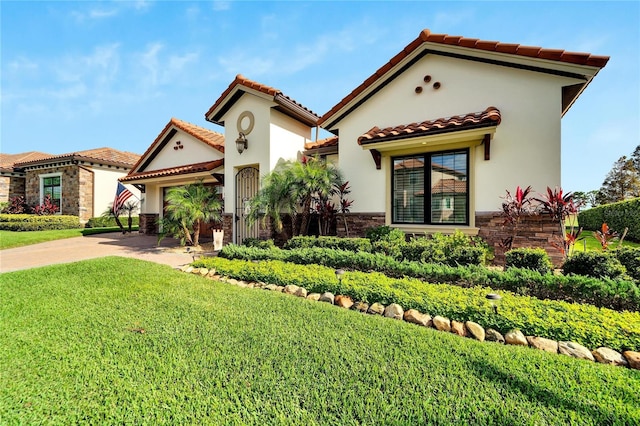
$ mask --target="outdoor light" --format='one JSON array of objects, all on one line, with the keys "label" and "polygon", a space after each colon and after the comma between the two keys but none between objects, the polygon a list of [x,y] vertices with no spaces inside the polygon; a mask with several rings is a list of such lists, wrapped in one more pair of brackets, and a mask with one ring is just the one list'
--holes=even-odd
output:
[{"label": "outdoor light", "polygon": [[344,275],[345,271],[342,269],[338,269],[334,271],[336,272],[335,273],[336,277],[341,284],[342,276]]},{"label": "outdoor light", "polygon": [[498,314],[498,306],[501,299],[500,295],[495,293],[491,293],[486,295],[486,297],[491,303],[493,310],[496,315]]},{"label": "outdoor light", "polygon": [[236,142],[236,147],[239,154],[242,154],[248,147],[248,141],[244,133],[240,132],[238,137],[235,142]]}]

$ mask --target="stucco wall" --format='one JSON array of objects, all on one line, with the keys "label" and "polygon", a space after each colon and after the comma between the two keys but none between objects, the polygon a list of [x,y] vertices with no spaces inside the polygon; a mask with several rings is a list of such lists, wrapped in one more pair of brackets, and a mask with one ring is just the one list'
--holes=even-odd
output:
[{"label": "stucco wall", "polygon": [[[213,161],[224,157],[223,153],[182,131],[178,130],[177,132],[156,156],[145,169],[145,171],[157,170],[162,169],[189,164],[199,163],[207,161]],[[173,148],[178,146],[178,150]],[[176,142],[180,142],[179,146]]]},{"label": "stucco wall", "polygon": [[[93,216],[99,216],[112,206],[117,187],[117,179],[126,176],[127,171],[121,170],[116,170],[98,167],[93,167],[94,180],[93,201],[94,211]],[[140,191],[132,185],[124,184],[127,189],[132,192],[135,197],[128,199],[137,203],[140,198]]]},{"label": "stucco wall", "polygon": [[[357,138],[376,125],[381,128],[486,110],[487,106],[495,106],[501,111],[502,120],[491,143],[491,160],[485,162],[482,145],[471,149],[470,188],[476,211],[499,211],[501,199],[506,189],[530,185],[540,191],[560,184],[561,87],[577,80],[529,71],[428,54],[368,100],[338,124],[340,132],[340,163],[346,179],[350,181],[355,201],[352,212],[381,212],[387,210],[389,186],[385,183],[389,175],[390,159],[387,153],[383,159],[382,170],[376,170],[371,155],[357,144]],[[424,149],[438,151],[449,147],[439,146]],[[432,76],[429,85],[423,81],[426,75]],[[437,91],[432,86],[434,82],[440,82],[441,86]],[[415,91],[417,85],[423,89],[419,95]]]}]

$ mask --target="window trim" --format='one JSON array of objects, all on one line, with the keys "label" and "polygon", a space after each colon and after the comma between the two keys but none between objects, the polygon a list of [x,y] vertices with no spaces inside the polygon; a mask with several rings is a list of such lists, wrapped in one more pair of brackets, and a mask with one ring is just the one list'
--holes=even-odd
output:
[{"label": "window trim", "polygon": [[[391,225],[422,227],[460,227],[458,226],[470,227],[472,223],[471,216],[470,194],[471,190],[471,149],[469,146],[436,151],[423,151],[410,154],[394,155],[389,157],[390,175],[389,195],[390,199],[389,220]],[[432,216],[431,205],[432,201],[431,192],[432,183],[431,178],[432,173],[430,172],[432,163],[431,158],[435,155],[448,154],[446,153],[463,152],[466,154],[466,167],[467,177],[466,181],[467,189],[465,199],[465,222],[452,223],[432,222]],[[395,174],[394,161],[398,159],[414,157],[422,156],[424,160],[423,171],[424,169],[424,188],[423,207],[424,219],[422,223],[394,221],[394,211],[395,203],[394,190]],[[427,173],[427,166],[429,171]]]},{"label": "window trim", "polygon": [[55,173],[39,174],[39,204],[42,205],[44,201],[44,182],[45,178],[56,177],[60,177],[60,204],[58,212],[54,213],[57,215],[62,215],[63,198],[64,200],[63,191],[63,175],[60,171]]}]

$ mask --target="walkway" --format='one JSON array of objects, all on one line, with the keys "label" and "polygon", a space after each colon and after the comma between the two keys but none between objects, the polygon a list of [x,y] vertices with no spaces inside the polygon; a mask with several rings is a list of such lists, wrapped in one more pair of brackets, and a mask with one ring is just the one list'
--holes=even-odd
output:
[{"label": "walkway", "polygon": [[161,246],[158,246],[156,236],[150,236],[136,233],[132,234],[122,234],[118,232],[79,237],[52,241],[15,248],[0,250],[0,272],[8,272],[55,264],[66,263],[107,256],[120,256],[139,259],[168,265],[177,268],[193,261],[192,255],[185,248],[176,249],[176,241],[169,238],[163,240]]}]

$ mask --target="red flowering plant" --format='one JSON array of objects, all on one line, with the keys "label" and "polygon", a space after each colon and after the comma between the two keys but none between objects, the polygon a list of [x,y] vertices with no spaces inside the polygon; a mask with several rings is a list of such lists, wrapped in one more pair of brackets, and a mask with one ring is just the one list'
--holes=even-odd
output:
[{"label": "red flowering plant", "polygon": [[501,246],[508,250],[513,248],[514,241],[517,234],[519,224],[523,216],[529,215],[534,211],[531,207],[531,200],[529,197],[531,193],[531,185],[524,189],[519,186],[517,186],[514,196],[507,189],[502,206],[502,215],[504,219],[503,226],[511,226],[511,235],[503,240]]},{"label": "red flowering plant", "polygon": [[593,235],[600,244],[603,251],[606,251],[610,242],[619,236],[615,231],[610,229],[607,223],[602,223],[601,230],[593,231]]},{"label": "red flowering plant", "polygon": [[[562,253],[565,259],[573,247],[576,241],[580,240],[579,236],[583,228],[578,228],[577,219],[577,213],[579,208],[584,202],[575,200],[572,192],[563,193],[563,189],[557,187],[553,190],[547,186],[547,194],[539,194],[540,198],[534,199],[540,203],[541,210],[543,214],[548,214],[554,222],[559,223],[561,233],[559,239],[561,240],[560,244],[554,244]],[[569,229],[567,231],[567,224]]]}]

